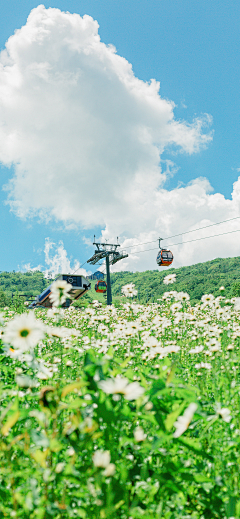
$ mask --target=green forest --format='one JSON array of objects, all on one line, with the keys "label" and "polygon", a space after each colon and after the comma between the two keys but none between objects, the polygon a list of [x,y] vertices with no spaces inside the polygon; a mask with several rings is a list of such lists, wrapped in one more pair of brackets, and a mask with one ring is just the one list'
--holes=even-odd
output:
[{"label": "green forest", "polygon": [[43,273],[39,271],[35,272],[28,272],[24,273],[18,272],[12,271],[14,272],[0,272],[0,306],[2,307],[11,305],[12,301],[17,296],[22,297],[23,301],[28,299],[41,293],[48,284],[48,280],[44,278]]},{"label": "green forest", "polygon": [[[121,290],[122,286],[130,283],[134,283],[138,291],[137,300],[142,303],[155,302],[162,296],[165,291],[174,290],[187,292],[190,296],[192,303],[199,301],[204,293],[211,293],[215,296],[222,294],[219,290],[220,286],[225,286],[224,295],[229,298],[235,295],[240,295],[240,257],[230,258],[218,259],[185,267],[157,270],[133,273],[128,271],[113,273],[111,278],[113,301],[116,305],[120,298],[122,299]],[[45,279],[42,272],[0,272],[0,307],[11,305],[12,300],[17,296],[22,297],[23,301],[41,293],[44,288],[49,284],[49,280]],[[94,299],[98,299],[103,302],[106,300],[102,294],[96,294],[94,289],[95,283],[93,280],[91,284],[91,289],[76,305],[82,306],[88,304]],[[176,281],[174,284],[166,285],[162,282],[165,276],[172,273],[176,273]]]},{"label": "green forest", "polygon": [[[158,270],[130,273],[132,272],[121,272],[113,274],[111,278],[113,295],[117,296],[121,294],[121,287],[126,284],[133,282],[138,290],[138,298],[141,303],[154,302],[163,295],[164,292],[171,290],[183,291],[189,294],[192,303],[199,301],[204,294],[212,293],[215,297],[222,293],[218,290],[221,286],[225,287],[224,296],[229,297],[236,295],[240,295],[240,257],[233,258],[220,258],[210,261],[176,269],[172,268],[164,268]],[[166,286],[163,282],[165,275],[176,273],[176,282]]]}]

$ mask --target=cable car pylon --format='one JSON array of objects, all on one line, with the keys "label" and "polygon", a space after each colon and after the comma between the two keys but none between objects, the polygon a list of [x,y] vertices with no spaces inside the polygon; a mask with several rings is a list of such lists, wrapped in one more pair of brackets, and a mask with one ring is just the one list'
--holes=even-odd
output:
[{"label": "cable car pylon", "polygon": [[120,245],[117,237],[117,244],[99,243],[95,242],[95,234],[94,239],[93,245],[96,247],[94,255],[86,262],[94,265],[100,260],[105,258],[106,262],[107,289],[107,305],[112,305],[111,281],[110,278],[110,265],[114,264],[124,258],[128,257],[128,254],[123,251],[119,252],[117,249]]}]

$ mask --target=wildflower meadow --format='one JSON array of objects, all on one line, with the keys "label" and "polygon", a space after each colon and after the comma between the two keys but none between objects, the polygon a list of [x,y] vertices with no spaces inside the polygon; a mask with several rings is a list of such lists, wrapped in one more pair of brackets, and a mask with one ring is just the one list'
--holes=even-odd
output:
[{"label": "wildflower meadow", "polygon": [[1,314],[0,469],[0,517],[28,519],[65,519],[72,518],[95,519],[220,519],[240,517],[239,447],[240,441],[240,381],[239,377],[240,303],[239,298],[225,299],[223,286],[219,298],[207,293],[199,304],[191,307],[188,294],[170,288],[178,286],[174,274],[165,278],[166,291],[156,304],[141,305],[136,302],[137,292],[133,284],[123,287],[122,304],[105,306],[97,301],[85,308],[60,308],[68,292],[69,286],[56,285],[52,293],[53,308],[29,310],[24,304],[16,310],[7,306]]}]

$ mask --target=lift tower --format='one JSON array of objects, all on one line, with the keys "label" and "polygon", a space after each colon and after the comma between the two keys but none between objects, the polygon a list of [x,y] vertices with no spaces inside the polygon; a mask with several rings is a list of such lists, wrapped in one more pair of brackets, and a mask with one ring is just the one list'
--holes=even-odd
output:
[{"label": "lift tower", "polygon": [[95,240],[95,234],[94,239],[93,245],[96,247],[94,255],[86,262],[93,265],[97,263],[101,260],[105,258],[106,262],[107,289],[107,305],[111,305],[112,303],[111,285],[110,274],[110,265],[112,265],[119,261],[129,256],[123,251],[119,251],[117,250],[119,246],[117,238],[117,244],[101,243],[97,243]]}]

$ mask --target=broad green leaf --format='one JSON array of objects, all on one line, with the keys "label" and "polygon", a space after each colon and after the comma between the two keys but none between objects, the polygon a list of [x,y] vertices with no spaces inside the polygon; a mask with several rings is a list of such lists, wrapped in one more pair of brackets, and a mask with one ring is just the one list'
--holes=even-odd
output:
[{"label": "broad green leaf", "polygon": [[47,450],[43,452],[44,451],[38,450],[34,452],[30,454],[33,458],[41,467],[46,468],[46,458],[49,452],[48,448]]},{"label": "broad green leaf", "polygon": [[80,381],[68,385],[64,387],[62,391],[61,396],[63,398],[68,394],[76,389],[79,389],[87,384],[86,383],[85,381]]},{"label": "broad green leaf", "polygon": [[20,412],[18,411],[16,411],[12,414],[11,414],[2,428],[1,431],[4,436],[7,436],[9,432],[10,429],[14,426],[18,419],[20,415]]},{"label": "broad green leaf", "polygon": [[125,502],[124,500],[120,500],[119,502],[115,504],[114,509],[115,507],[115,510],[119,509]]}]

